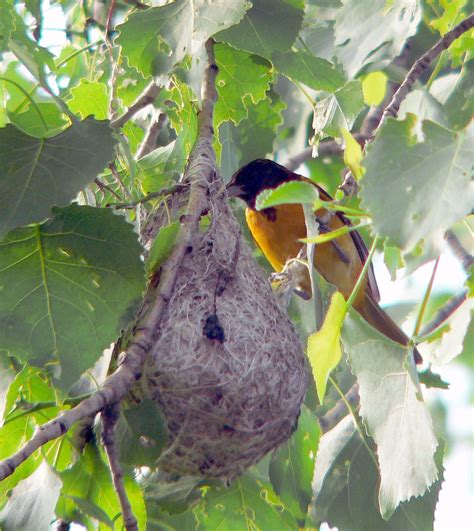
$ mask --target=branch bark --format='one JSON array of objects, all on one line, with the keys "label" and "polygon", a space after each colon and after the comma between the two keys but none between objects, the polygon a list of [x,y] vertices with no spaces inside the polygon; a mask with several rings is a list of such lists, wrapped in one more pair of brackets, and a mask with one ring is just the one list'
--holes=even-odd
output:
[{"label": "branch bark", "polygon": [[459,37],[474,26],[474,13],[465,19],[454,28],[448,32],[429,50],[416,61],[413,65],[387,107],[385,109],[381,119],[374,134],[380,129],[388,117],[396,117],[402,102],[411,90],[416,81],[420,78],[421,74],[426,70],[433,60],[452,44]]},{"label": "branch bark", "polygon": [[126,111],[121,116],[110,122],[111,127],[116,128],[120,128],[129,120],[139,111],[148,105],[154,102],[160,91],[160,88],[153,80],[144,91]]},{"label": "branch bark", "polygon": [[115,403],[105,408],[101,413],[102,423],[102,440],[108,459],[114,487],[118,497],[122,511],[123,525],[127,531],[139,531],[137,520],[133,513],[125,488],[123,477],[123,472],[119,460],[119,456],[116,443],[115,434],[115,429],[120,416],[120,403]]},{"label": "branch bark", "polygon": [[[212,125],[214,105],[217,98],[215,87],[215,80],[217,73],[213,51],[213,41],[208,41],[206,48],[208,52],[208,65],[204,73],[202,110],[199,114],[199,123],[198,136],[190,156],[190,161],[185,173],[185,180],[190,183],[189,199],[176,244],[169,258],[162,266],[159,283],[151,305],[137,323],[134,334],[123,356],[123,361],[116,371],[107,378],[101,389],[72,409],[61,412],[56,418],[38,427],[33,436],[20,450],[10,457],[0,462],[0,481],[11,475],[15,469],[44,444],[63,435],[77,422],[86,417],[95,415],[111,404],[118,402],[124,398],[133,385],[140,377],[145,357],[155,341],[154,335],[174,288],[181,262],[194,235],[199,229],[199,219],[208,206],[207,193],[209,184],[215,177],[215,155],[212,147],[213,129]],[[151,285],[147,291],[153,290]]]}]

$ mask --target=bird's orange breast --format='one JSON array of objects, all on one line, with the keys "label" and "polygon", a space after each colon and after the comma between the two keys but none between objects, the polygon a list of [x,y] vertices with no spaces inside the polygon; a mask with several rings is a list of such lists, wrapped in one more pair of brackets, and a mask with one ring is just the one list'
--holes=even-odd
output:
[{"label": "bird's orange breast", "polygon": [[[306,237],[307,233],[303,209],[300,204],[285,204],[261,211],[257,211],[247,208],[246,213],[246,220],[253,237],[265,256],[276,271],[281,271],[288,260],[297,256],[303,245],[299,240]],[[318,245],[315,252],[315,266],[319,273],[329,282],[333,283],[347,300],[362,269],[363,265],[358,252],[350,235],[346,234],[333,241]],[[345,225],[337,215],[331,215],[328,220],[326,229],[332,231]],[[326,212],[323,208],[316,212],[317,217],[323,217]],[[306,288],[310,285],[308,277],[304,283]],[[366,290],[362,289],[361,294]]]}]

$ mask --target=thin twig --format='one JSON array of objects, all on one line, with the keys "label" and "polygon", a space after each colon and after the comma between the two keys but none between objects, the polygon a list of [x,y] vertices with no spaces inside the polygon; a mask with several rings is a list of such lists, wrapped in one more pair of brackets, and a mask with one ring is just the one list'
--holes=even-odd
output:
[{"label": "thin twig", "polygon": [[145,156],[153,151],[156,147],[157,140],[160,132],[165,122],[167,117],[165,113],[159,113],[157,117],[153,117],[153,118],[144,137],[142,142],[138,148],[135,156],[137,160]]},{"label": "thin twig", "polygon": [[421,330],[418,337],[421,338],[430,334],[435,330],[449,318],[465,301],[467,298],[467,290],[461,293],[456,295],[451,298],[439,309],[435,315]]},{"label": "thin twig", "polygon": [[[447,33],[429,50],[414,63],[401,84],[393,96],[390,102],[385,108],[378,124],[374,129],[373,134],[367,139],[366,144],[372,141],[375,137],[387,118],[390,117],[396,118],[401,104],[411,90],[415,83],[432,62],[442,51],[446,49],[459,37],[474,26],[474,14],[472,14]],[[351,172],[347,171],[344,175],[343,182],[339,187],[347,197],[356,193],[358,186]]]},{"label": "thin twig", "polygon": [[470,267],[474,265],[474,257],[468,253],[452,230],[448,230],[445,234],[445,238],[451,250],[456,258],[458,259],[466,273],[470,273],[469,272]]},{"label": "thin twig", "polygon": [[0,462],[0,481],[12,474],[20,464],[46,443],[63,435],[77,422],[86,417],[95,415],[109,405],[120,401],[128,392],[136,381],[140,378],[145,357],[155,341],[155,333],[174,288],[182,261],[194,236],[199,229],[199,222],[202,214],[208,207],[207,193],[209,184],[215,177],[215,157],[212,145],[213,131],[212,127],[214,103],[216,98],[215,81],[217,70],[214,59],[212,40],[206,44],[209,59],[203,80],[203,95],[202,108],[198,118],[198,136],[190,156],[190,161],[185,173],[190,186],[189,198],[185,214],[182,218],[181,228],[175,245],[168,259],[162,266],[159,284],[157,288],[149,285],[149,291],[156,288],[156,294],[152,298],[152,303],[136,324],[135,332],[127,347],[121,364],[117,370],[106,379],[101,389],[72,409],[63,411],[54,419],[38,427],[30,440],[12,456]]},{"label": "thin twig", "polygon": [[123,525],[127,531],[139,531],[137,520],[133,513],[125,488],[122,468],[119,461],[119,456],[116,443],[115,434],[115,429],[120,416],[120,403],[115,403],[107,407],[103,410],[101,415],[102,423],[102,440],[109,464],[109,468],[111,472],[113,484],[119,500],[122,512]]},{"label": "thin twig", "polygon": [[318,419],[319,424],[324,434],[334,428],[348,413],[347,403],[355,410],[358,407],[360,398],[359,395],[359,386],[355,382],[345,395],[345,402],[341,398],[336,402],[335,406],[324,415]]},{"label": "thin twig", "polygon": [[111,161],[108,166],[113,176],[119,185],[123,193],[132,199],[132,195],[121,178],[118,170],[116,165],[114,161]]},{"label": "thin twig", "polygon": [[119,195],[108,185],[104,183],[97,178],[96,179],[95,177],[94,182],[100,190],[104,193],[104,198],[105,196],[104,190],[106,190],[110,193],[121,202],[124,199]]},{"label": "thin twig", "polygon": [[120,128],[129,120],[139,111],[148,105],[154,102],[161,88],[153,80],[147,87],[144,91],[135,101],[124,113],[124,114],[114,120],[111,121],[110,125],[114,128]]},{"label": "thin twig", "polygon": [[474,26],[474,13],[473,13],[448,32],[429,50],[415,62],[402,83],[394,95],[391,101],[384,111],[381,119],[376,129],[374,135],[380,129],[388,117],[396,117],[402,102],[411,90],[416,81],[420,78],[421,74],[426,70],[433,60],[453,43],[459,37]]},{"label": "thin twig", "polygon": [[139,204],[147,202],[156,198],[165,196],[170,195],[181,192],[190,186],[188,183],[177,183],[169,187],[161,189],[160,191],[152,192],[141,198],[131,202],[125,203],[111,203],[105,206],[118,209],[129,209],[133,208]]},{"label": "thin twig", "polygon": [[[326,140],[321,142],[318,147],[318,158],[329,156],[339,155],[343,153],[343,145],[338,143],[334,140]],[[294,171],[303,163],[312,158],[313,147],[309,146],[294,156],[289,158],[284,164],[290,171]],[[354,137],[358,142],[363,144],[367,139],[366,135],[355,132]]]}]

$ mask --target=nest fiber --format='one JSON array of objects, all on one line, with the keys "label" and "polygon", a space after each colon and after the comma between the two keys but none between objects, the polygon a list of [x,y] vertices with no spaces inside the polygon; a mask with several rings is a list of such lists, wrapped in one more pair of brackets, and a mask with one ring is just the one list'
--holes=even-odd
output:
[{"label": "nest fiber", "polygon": [[170,444],[157,463],[165,471],[232,479],[289,437],[295,428],[308,379],[305,356],[291,323],[278,304],[265,277],[255,262],[232,213],[222,199],[213,203],[210,227],[197,235],[181,265],[174,292],[156,334],[157,340],[146,365],[143,379],[148,396],[156,401],[166,418],[170,433]]}]

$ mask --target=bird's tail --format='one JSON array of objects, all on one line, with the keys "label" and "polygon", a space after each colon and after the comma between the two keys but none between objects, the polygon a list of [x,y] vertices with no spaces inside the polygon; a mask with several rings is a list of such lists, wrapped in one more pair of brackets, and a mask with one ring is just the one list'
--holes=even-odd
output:
[{"label": "bird's tail", "polygon": [[[359,304],[354,306],[357,310],[370,324],[387,337],[403,345],[407,345],[409,341],[409,338],[382,308],[378,304],[370,295],[366,295]],[[419,352],[415,347],[414,352],[414,359],[416,364],[421,364],[423,360]]]}]

